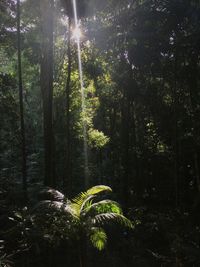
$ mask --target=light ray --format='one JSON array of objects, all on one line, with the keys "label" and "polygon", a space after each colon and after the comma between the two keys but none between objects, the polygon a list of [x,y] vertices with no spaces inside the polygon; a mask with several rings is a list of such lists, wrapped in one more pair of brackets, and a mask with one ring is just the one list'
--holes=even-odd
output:
[{"label": "light ray", "polygon": [[74,14],[75,28],[76,34],[75,34],[77,46],[78,58],[79,76],[80,80],[81,94],[82,105],[83,121],[83,129],[84,147],[84,162],[85,180],[85,188],[87,189],[89,186],[89,178],[88,159],[88,154],[87,135],[87,127],[85,118],[86,113],[85,102],[85,97],[83,77],[82,64],[81,55],[81,51],[80,42],[81,32],[79,26],[77,15],[77,11],[76,0],[73,0],[73,8]]}]

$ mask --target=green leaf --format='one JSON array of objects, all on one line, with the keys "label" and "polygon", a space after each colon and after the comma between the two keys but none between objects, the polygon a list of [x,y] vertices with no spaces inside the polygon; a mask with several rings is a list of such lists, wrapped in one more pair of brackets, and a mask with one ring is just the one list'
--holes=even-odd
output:
[{"label": "green leaf", "polygon": [[105,135],[103,132],[96,129],[90,129],[88,132],[89,145],[94,148],[95,148],[99,149],[103,147],[109,142],[109,138],[106,136]]},{"label": "green leaf", "polygon": [[120,224],[129,228],[133,228],[133,226],[132,222],[123,215],[122,214],[112,213],[101,213],[103,214],[99,214],[95,216],[93,221],[94,221],[95,225],[96,223],[102,225],[103,225],[114,221]]},{"label": "green leaf", "polygon": [[84,202],[86,205],[86,202],[98,194],[102,193],[103,192],[111,192],[112,190],[109,186],[99,185],[97,186],[95,186],[89,189],[85,192],[80,193],[80,194],[73,199],[72,198],[72,203],[71,205],[72,207],[75,211],[77,216],[80,216],[81,210],[83,210],[84,206]]},{"label": "green leaf", "polygon": [[87,208],[87,213],[88,215],[91,214],[107,213],[112,212],[110,213],[122,214],[122,210],[120,206],[117,202],[110,200],[103,200],[96,203],[91,204],[91,206]]},{"label": "green leaf", "polygon": [[78,218],[74,210],[69,203],[69,202],[66,204],[62,202],[46,200],[44,201],[40,201],[38,205],[35,206],[32,212],[35,214],[44,214],[44,215],[48,213],[48,212],[52,213],[53,212],[64,212],[67,216],[67,214],[71,216],[76,219]]},{"label": "green leaf", "polygon": [[86,193],[90,195],[92,194],[96,194],[95,195],[100,193],[103,192],[112,192],[112,189],[108,186],[102,185],[98,185],[93,187],[89,189],[88,189]]},{"label": "green leaf", "polygon": [[104,249],[107,242],[107,236],[105,232],[102,228],[93,227],[92,230],[90,237],[90,239],[94,247],[96,247],[99,251],[100,249],[100,251]]}]

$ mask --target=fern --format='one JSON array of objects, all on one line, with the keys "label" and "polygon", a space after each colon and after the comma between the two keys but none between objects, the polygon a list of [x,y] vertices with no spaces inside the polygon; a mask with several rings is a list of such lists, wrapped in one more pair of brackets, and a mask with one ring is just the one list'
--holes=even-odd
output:
[{"label": "fern", "polygon": [[[57,223],[59,222],[58,217],[59,213],[61,215],[60,222],[66,222],[66,224],[68,231],[66,234],[77,233],[74,235],[81,238],[83,231],[87,234],[93,246],[99,250],[104,249],[107,241],[107,237],[106,233],[102,227],[106,224],[111,223],[118,223],[124,226],[129,228],[133,228],[132,222],[124,216],[122,210],[120,206],[117,202],[110,200],[103,200],[95,202],[95,198],[100,194],[113,191],[110,187],[102,185],[98,185],[91,188],[86,191],[81,193],[70,201],[71,200],[66,200],[60,196],[58,191],[55,195],[59,195],[62,201],[56,201],[46,200],[42,201],[34,208],[33,212],[37,218],[37,215],[45,217],[46,216],[54,216],[56,220],[49,220]],[[55,227],[59,228],[59,224]],[[55,192],[50,190],[51,192],[55,193]],[[61,229],[63,226],[61,223]],[[52,231],[49,229],[50,233]],[[43,225],[40,227],[43,228]]]},{"label": "fern", "polygon": [[102,185],[97,185],[99,186],[95,186],[87,190],[86,192],[82,192],[77,196],[73,199],[72,198],[72,202],[76,203],[76,204],[81,206],[86,199],[90,196],[92,195],[96,195],[103,192],[112,192],[112,189],[110,187]]},{"label": "fern", "polygon": [[83,210],[87,202],[93,198],[97,195],[104,192],[110,192],[113,190],[110,187],[102,185],[97,185],[99,186],[95,186],[89,189],[85,192],[81,192],[79,195],[72,199],[72,203],[71,205],[75,211],[76,215],[79,216],[80,216],[81,211]]},{"label": "fern", "polygon": [[88,215],[93,214],[105,213],[112,212],[118,214],[122,214],[122,210],[119,204],[119,203],[116,202],[111,200],[103,200],[96,203],[91,204],[86,210]]},{"label": "fern", "polygon": [[94,217],[93,221],[96,225],[97,224],[103,225],[114,221],[122,225],[123,226],[130,228],[133,228],[133,226],[132,222],[123,215],[122,214],[112,213],[101,213],[103,214],[99,214]]},{"label": "fern", "polygon": [[95,186],[87,190],[87,194],[90,195],[94,195],[98,194],[102,192],[112,192],[112,189],[108,186],[102,185],[99,185]]},{"label": "fern", "polygon": [[90,235],[90,240],[94,247],[96,247],[99,251],[100,249],[100,251],[104,249],[107,242],[107,236],[105,232],[102,228],[93,227]]}]

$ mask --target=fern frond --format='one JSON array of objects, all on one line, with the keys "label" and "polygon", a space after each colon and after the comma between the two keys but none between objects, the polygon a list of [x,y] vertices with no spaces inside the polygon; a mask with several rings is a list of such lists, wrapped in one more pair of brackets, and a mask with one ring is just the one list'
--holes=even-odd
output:
[{"label": "fern frond", "polygon": [[102,185],[99,185],[92,187],[85,192],[89,195],[96,195],[102,192],[112,192],[112,189],[108,186]]},{"label": "fern frond", "polygon": [[80,216],[81,211],[83,210],[85,205],[90,199],[95,197],[98,194],[104,192],[110,192],[113,190],[110,187],[102,185],[97,185],[99,186],[95,186],[89,189],[85,192],[82,192],[74,198],[72,200],[72,205],[71,205],[75,211],[78,217],[79,216]]},{"label": "fern frond", "polygon": [[74,211],[74,212],[78,217],[82,215],[83,213],[84,215],[85,210],[91,206],[92,202],[92,200],[95,196],[93,194],[92,196],[88,196],[83,202],[84,203],[79,202],[75,203],[76,202],[72,202],[70,205],[71,207]]},{"label": "fern frond", "polygon": [[112,190],[109,186],[99,185],[97,186],[95,186],[89,189],[85,192],[82,192],[76,196],[76,197],[72,199],[72,201],[80,205],[82,204],[85,199],[89,196],[94,195],[96,195],[103,192],[112,192]]},{"label": "fern frond", "polygon": [[110,222],[114,221],[120,224],[129,228],[133,228],[133,226],[132,222],[123,215],[121,214],[113,213],[109,212],[111,213],[103,213],[96,215],[93,219],[93,223],[96,224],[101,225],[108,224]]},{"label": "fern frond", "polygon": [[88,196],[84,201],[82,204],[80,209],[80,213],[84,211],[85,211],[85,210],[90,208],[92,204],[92,199],[96,197],[95,195],[90,195],[92,196]]},{"label": "fern frond", "polygon": [[32,213],[37,214],[45,214],[49,212],[51,213],[54,212],[64,212],[64,213],[69,215],[75,218],[77,218],[76,214],[69,204],[66,204],[62,202],[46,200],[45,201],[41,201],[36,205],[32,211]]},{"label": "fern frond", "polygon": [[107,236],[105,232],[102,228],[97,227],[93,227],[91,230],[90,236],[90,240],[92,243],[94,247],[95,247],[100,251],[104,249],[107,242]]},{"label": "fern frond", "polygon": [[103,213],[110,213],[123,214],[122,210],[119,204],[119,203],[116,202],[111,200],[103,200],[96,203],[91,204],[90,206],[86,208],[87,215],[91,215]]},{"label": "fern frond", "polygon": [[65,196],[62,193],[55,189],[47,187],[47,188],[42,189],[38,194],[38,198],[40,201],[45,200],[57,201],[61,202],[64,201]]},{"label": "fern frond", "polygon": [[44,201],[41,201],[36,205],[34,207],[32,211],[32,212],[41,213],[42,213],[48,210],[60,210],[60,209],[64,204],[62,202],[56,201],[46,200],[42,200]]}]

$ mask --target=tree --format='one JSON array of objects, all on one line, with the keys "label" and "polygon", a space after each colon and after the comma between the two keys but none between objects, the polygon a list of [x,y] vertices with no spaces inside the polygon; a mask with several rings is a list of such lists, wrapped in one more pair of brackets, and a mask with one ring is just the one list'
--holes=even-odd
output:
[{"label": "tree", "polygon": [[67,54],[68,61],[67,74],[67,78],[65,91],[66,91],[66,113],[67,118],[66,140],[66,173],[64,176],[64,188],[65,186],[69,195],[71,191],[72,180],[71,182],[71,160],[70,141],[70,98],[71,80],[72,62],[71,43],[71,19],[72,18],[68,17],[68,35]]},{"label": "tree", "polygon": [[40,1],[41,5],[41,12],[42,30],[41,53],[41,77],[40,75],[41,82],[41,86],[43,102],[43,116],[44,138],[44,149],[45,159],[44,172],[45,170],[44,184],[50,186],[54,186],[55,184],[54,162],[53,135],[53,20],[54,0],[43,0],[45,1]]},{"label": "tree", "polygon": [[24,196],[26,199],[27,189],[27,172],[26,153],[26,143],[25,134],[24,117],[24,113],[23,94],[22,73],[21,58],[21,48],[20,21],[20,0],[17,0],[17,39],[18,59],[18,84],[19,90],[20,110],[20,117],[21,135],[21,139],[22,159],[22,168],[23,186]]}]

